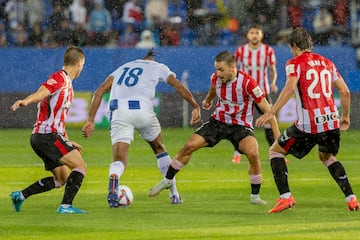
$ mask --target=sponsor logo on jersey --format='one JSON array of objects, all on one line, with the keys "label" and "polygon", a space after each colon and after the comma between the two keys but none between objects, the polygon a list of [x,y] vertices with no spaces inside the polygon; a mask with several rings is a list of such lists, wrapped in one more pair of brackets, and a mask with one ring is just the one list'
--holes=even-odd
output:
[{"label": "sponsor logo on jersey", "polygon": [[315,119],[315,123],[317,124],[321,124],[325,122],[338,120],[339,119],[339,115],[336,113],[329,113],[331,114],[327,114],[316,116]]}]

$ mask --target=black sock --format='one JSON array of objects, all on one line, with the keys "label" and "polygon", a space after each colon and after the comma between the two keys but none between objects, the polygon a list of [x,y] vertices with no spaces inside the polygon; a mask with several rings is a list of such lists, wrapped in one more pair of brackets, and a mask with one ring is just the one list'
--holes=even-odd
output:
[{"label": "black sock", "polygon": [[269,144],[270,147],[274,142],[274,138],[273,134],[272,129],[269,129],[265,128],[265,135],[266,139]]},{"label": "black sock", "polygon": [[23,190],[21,191],[25,199],[32,195],[48,191],[54,188],[55,188],[55,184],[54,179],[53,177],[46,177],[34,183]]},{"label": "black sock", "polygon": [[272,170],[274,177],[275,182],[277,186],[280,195],[284,193],[290,192],[288,184],[288,172],[286,164],[284,158],[275,158],[271,159],[271,164]]},{"label": "black sock", "polygon": [[84,175],[81,173],[77,171],[72,171],[67,180],[65,188],[64,196],[62,202],[62,204],[69,204],[71,205],[74,198],[81,186]]},{"label": "black sock", "polygon": [[259,194],[260,189],[261,185],[262,184],[251,184],[251,194]]},{"label": "black sock", "polygon": [[337,161],[327,167],[330,173],[346,197],[353,193],[351,186],[346,175],[345,169],[344,168],[342,164],[338,161]]},{"label": "black sock", "polygon": [[179,170],[174,169],[170,164],[166,174],[166,178],[169,179],[173,179]]}]

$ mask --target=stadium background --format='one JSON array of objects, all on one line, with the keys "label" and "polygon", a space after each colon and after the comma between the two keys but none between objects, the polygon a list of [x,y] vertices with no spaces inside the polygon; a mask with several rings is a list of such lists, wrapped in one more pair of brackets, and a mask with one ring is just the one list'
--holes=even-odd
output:
[{"label": "stadium background", "polygon": [[[63,48],[48,49],[24,48],[5,48],[0,50],[0,97],[1,101],[0,108],[1,112],[0,123],[0,128],[18,128],[29,127],[33,125],[36,112],[36,105],[34,104],[30,107],[21,109],[16,112],[11,112],[9,108],[16,99],[21,98],[36,90],[41,83],[47,78],[50,73],[59,69],[62,65]],[[87,110],[92,93],[103,80],[115,69],[124,62],[144,56],[147,50],[128,49],[84,48],[87,57],[83,72],[74,82],[75,98],[68,120],[69,126],[80,126],[86,119]],[[213,65],[214,57],[219,51],[225,50],[234,51],[236,47],[187,47],[165,48],[160,47],[155,50],[159,52],[158,61],[165,63],[176,73],[178,78],[187,84],[200,103],[209,86],[209,78],[214,69]],[[356,62],[356,53],[353,47],[336,47],[316,46],[314,51],[321,53],[334,61],[352,91],[352,101],[351,105],[352,117],[352,128],[360,128],[360,114],[359,107],[360,83],[359,78],[360,74]],[[179,96],[166,84],[159,84],[157,100],[153,102],[163,127],[177,127],[186,126],[191,109],[184,105]],[[285,63],[291,56],[288,46],[278,45],[274,47],[277,58],[278,84],[280,89],[284,86],[285,78],[285,72],[284,67]],[[294,102],[290,101],[278,115],[279,123],[291,123],[294,119]],[[106,99],[105,97],[96,118],[97,126],[108,127],[107,117]],[[204,120],[212,111],[202,111]]]},{"label": "stadium background", "polygon": [[[146,50],[135,49],[143,30],[151,30],[159,54],[158,61],[167,64],[190,89],[200,102],[208,89],[210,75],[213,71],[213,58],[220,51],[226,49],[232,51],[240,44],[246,42],[245,31],[253,23],[260,24],[264,29],[265,35],[263,40],[274,47],[277,58],[278,84],[281,90],[285,80],[284,63],[292,56],[284,40],[291,29],[301,25],[313,34],[315,50],[333,60],[337,65],[352,92],[352,128],[360,128],[358,107],[360,87],[359,81],[360,51],[360,4],[355,0],[326,1],[322,0],[269,1],[265,0],[249,1],[225,0],[177,0],[161,1],[139,0],[87,0],[83,1],[67,0],[49,0],[29,1],[6,0],[0,2],[0,36],[7,41],[0,41],[0,128],[32,127],[36,111],[36,104],[12,113],[9,108],[14,101],[36,90],[41,82],[45,80],[51,72],[58,70],[62,65],[62,55],[67,45],[78,45],[84,49],[87,57],[86,64],[81,75],[74,83],[76,95],[68,120],[69,126],[82,124],[85,120],[91,94],[110,72],[124,62],[141,57],[145,54]],[[161,84],[154,104],[163,127],[186,126],[190,110],[168,86]],[[278,118],[281,123],[289,123],[295,119],[293,99],[279,113]],[[91,27],[94,20],[92,13],[99,13],[99,6],[102,14],[110,14],[109,21],[103,21],[105,32],[99,32]],[[108,127],[106,104],[106,97],[97,115],[97,125]],[[40,26],[42,37],[33,42],[36,25]],[[93,39],[95,33],[106,36]],[[203,112],[204,120],[212,112]],[[77,27],[80,23],[84,31],[80,31]],[[85,32],[85,38],[80,36],[80,32]],[[131,27],[131,33],[125,30]],[[100,39],[107,40],[100,43]]]}]

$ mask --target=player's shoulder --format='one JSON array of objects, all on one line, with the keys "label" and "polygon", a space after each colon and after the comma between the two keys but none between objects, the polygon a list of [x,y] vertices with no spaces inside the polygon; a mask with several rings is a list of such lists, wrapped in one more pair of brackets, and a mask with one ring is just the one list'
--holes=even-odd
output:
[{"label": "player's shoulder", "polygon": [[59,70],[50,74],[50,77],[55,77],[53,76],[57,77],[55,76],[59,77],[62,77],[64,72],[63,70]]},{"label": "player's shoulder", "polygon": [[65,77],[67,73],[62,70],[57,70],[59,71],[54,72],[51,74],[50,75],[48,78],[47,82],[51,82],[51,80],[55,80],[56,82],[60,82],[65,80]]},{"label": "player's shoulder", "polygon": [[249,48],[249,43],[245,43],[240,45],[236,48],[236,51],[242,51],[246,48]]}]

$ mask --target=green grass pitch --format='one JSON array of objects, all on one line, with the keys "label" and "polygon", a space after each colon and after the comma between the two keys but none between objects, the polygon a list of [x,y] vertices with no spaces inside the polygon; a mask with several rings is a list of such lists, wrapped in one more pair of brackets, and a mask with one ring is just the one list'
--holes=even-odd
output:
[{"label": "green grass pitch", "polygon": [[[68,129],[70,138],[83,146],[84,150],[83,156],[88,165],[88,173],[74,202],[74,206],[87,210],[89,214],[81,215],[57,215],[56,210],[62,199],[63,188],[32,196],[25,201],[20,212],[13,212],[9,195],[10,191],[19,190],[49,174],[45,172],[41,161],[33,152],[29,143],[30,129],[0,129],[0,239],[34,239],[38,240],[47,239],[57,240],[72,239],[146,239],[150,240],[219,239],[287,239],[360,239],[360,212],[351,212],[347,210],[344,197],[327,170],[319,161],[315,149],[306,158],[300,160],[288,155],[289,182],[292,192],[297,202],[296,208],[277,214],[266,213],[273,205],[278,195],[272,176],[267,153],[268,147],[265,141],[262,129],[256,129],[256,134],[260,147],[260,153],[263,170],[263,180],[261,195],[269,204],[262,206],[254,206],[249,203],[250,187],[247,173],[248,163],[244,155],[240,164],[231,163],[233,151],[230,143],[224,141],[213,148],[204,148],[194,153],[191,161],[177,175],[177,185],[185,203],[181,205],[171,205],[167,190],[154,198],[147,197],[148,189],[162,179],[155,158],[147,143],[136,135],[130,150],[128,167],[120,182],[132,188],[134,196],[134,203],[128,208],[110,209],[107,204],[108,166],[112,159],[111,146],[107,130],[98,128],[90,139],[83,139],[79,128]],[[352,130],[342,133],[341,149],[338,158],[345,167],[354,191],[360,198],[360,163],[359,130]],[[192,134],[193,129],[163,129],[163,137],[169,153],[172,157]]]}]

